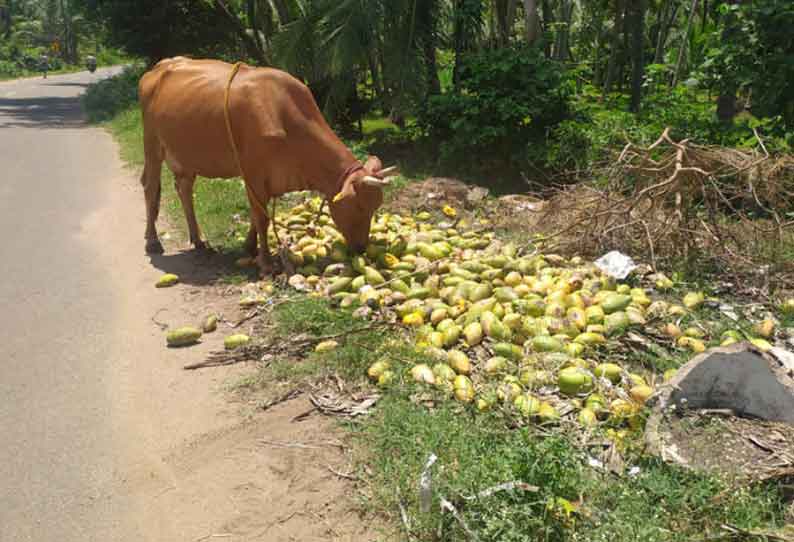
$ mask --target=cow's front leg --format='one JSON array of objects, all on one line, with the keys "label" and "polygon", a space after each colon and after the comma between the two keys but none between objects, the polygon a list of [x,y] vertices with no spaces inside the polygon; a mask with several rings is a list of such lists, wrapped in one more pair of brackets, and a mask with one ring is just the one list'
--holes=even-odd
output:
[{"label": "cow's front leg", "polygon": [[[265,210],[267,205],[268,198],[261,198],[248,189],[249,204],[251,208],[251,215],[255,233],[259,240],[259,248],[257,256],[257,263],[260,271],[260,275],[264,278],[273,273],[273,260],[269,249],[267,233],[269,225],[269,220]],[[249,231],[249,239],[251,235]]]},{"label": "cow's front leg", "polygon": [[260,240],[257,258],[257,263],[260,270],[260,275],[264,278],[273,273],[273,259],[268,246],[267,230],[269,225],[268,217],[263,212],[261,215],[256,217],[256,232]]}]

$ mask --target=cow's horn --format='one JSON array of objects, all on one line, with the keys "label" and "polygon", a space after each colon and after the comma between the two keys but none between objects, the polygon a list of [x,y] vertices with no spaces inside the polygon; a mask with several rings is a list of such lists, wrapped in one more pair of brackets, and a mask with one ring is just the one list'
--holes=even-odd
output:
[{"label": "cow's horn", "polygon": [[377,173],[378,176],[382,177],[386,177],[389,173],[395,172],[399,169],[398,168],[397,166],[393,166],[383,169],[378,172]]},{"label": "cow's horn", "polygon": [[383,186],[387,185],[391,182],[386,179],[382,179],[375,177],[367,175],[367,176],[362,177],[362,182],[370,185],[377,186]]}]

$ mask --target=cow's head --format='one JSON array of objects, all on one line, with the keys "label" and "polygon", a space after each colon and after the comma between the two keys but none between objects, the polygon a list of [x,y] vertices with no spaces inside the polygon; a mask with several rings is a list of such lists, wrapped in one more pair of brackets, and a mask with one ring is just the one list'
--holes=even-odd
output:
[{"label": "cow's head", "polygon": [[343,182],[340,191],[332,200],[330,204],[331,214],[338,228],[345,238],[349,247],[355,252],[360,252],[365,248],[368,242],[372,216],[383,201],[383,187],[389,183],[388,174],[393,172],[395,168],[383,169],[381,161],[376,157],[371,156],[367,160],[363,168],[350,174]]}]

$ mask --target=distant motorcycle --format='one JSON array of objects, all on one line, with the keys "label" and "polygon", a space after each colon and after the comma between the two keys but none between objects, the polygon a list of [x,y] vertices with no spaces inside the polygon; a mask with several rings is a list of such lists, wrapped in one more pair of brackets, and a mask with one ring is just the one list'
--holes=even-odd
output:
[{"label": "distant motorcycle", "polygon": [[47,74],[49,69],[49,59],[46,54],[42,54],[39,59],[39,68],[43,73],[43,78],[47,78]]},{"label": "distant motorcycle", "polygon": [[97,63],[96,58],[92,56],[88,56],[86,60],[86,66],[89,72],[93,73],[95,72],[97,67]]}]

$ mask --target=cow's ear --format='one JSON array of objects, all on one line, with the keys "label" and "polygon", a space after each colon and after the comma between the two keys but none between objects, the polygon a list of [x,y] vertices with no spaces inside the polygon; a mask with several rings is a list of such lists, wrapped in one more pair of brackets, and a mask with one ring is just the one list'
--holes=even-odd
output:
[{"label": "cow's ear", "polygon": [[341,191],[333,198],[332,202],[336,203],[345,199],[357,196],[356,195],[356,192],[352,178],[348,178],[345,182]]},{"label": "cow's ear", "polygon": [[380,171],[383,167],[381,160],[375,156],[368,156],[368,157],[364,165],[366,169],[370,172],[374,173]]}]

